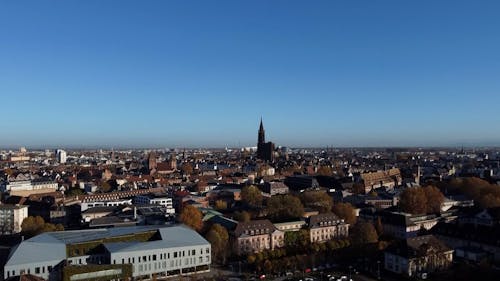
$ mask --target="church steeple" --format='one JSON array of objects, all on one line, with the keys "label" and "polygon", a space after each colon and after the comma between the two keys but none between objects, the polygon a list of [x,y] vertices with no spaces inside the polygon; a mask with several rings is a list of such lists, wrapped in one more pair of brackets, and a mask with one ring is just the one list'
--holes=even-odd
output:
[{"label": "church steeple", "polygon": [[264,144],[265,142],[265,132],[263,124],[262,117],[261,117],[259,130],[258,135],[258,144]]}]

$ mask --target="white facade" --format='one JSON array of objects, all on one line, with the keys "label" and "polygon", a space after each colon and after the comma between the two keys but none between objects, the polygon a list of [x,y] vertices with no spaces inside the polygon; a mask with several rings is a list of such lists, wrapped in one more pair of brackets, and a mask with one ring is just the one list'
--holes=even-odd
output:
[{"label": "white facade", "polygon": [[28,217],[28,206],[10,205],[0,205],[0,234],[13,234],[21,232],[21,226],[24,219]]},{"label": "white facade", "polygon": [[[4,279],[23,274],[31,274],[49,280],[59,280],[60,276],[50,273],[64,261],[74,265],[104,264],[111,264],[115,265],[126,264],[132,265],[132,278],[138,277],[142,280],[153,280],[153,274],[158,277],[165,276],[175,276],[189,274],[195,272],[205,272],[210,269],[211,261],[211,244],[193,230],[181,225],[182,226],[164,227],[139,226],[104,229],[82,230],[44,233],[22,242],[12,252],[4,268]],[[107,239],[129,237],[154,231],[157,239],[144,242],[131,240],[120,242],[106,242]],[[102,246],[91,254],[84,252],[79,252],[80,246],[74,248],[70,245],[83,245],[96,242],[100,242]]]},{"label": "white facade", "polygon": [[125,199],[123,200],[104,201],[90,202],[81,202],[81,212],[85,211],[90,208],[97,207],[109,207],[125,205],[132,205],[132,200],[130,199]]},{"label": "white facade", "polygon": [[66,151],[62,150],[63,149],[59,149],[57,150],[56,151],[56,155],[58,163],[62,164],[66,163],[67,159],[67,155]]},{"label": "white facade", "polygon": [[140,195],[135,197],[134,198],[134,204],[139,205],[160,205],[165,207],[166,209],[166,213],[169,214],[175,214],[175,211],[172,198],[164,197],[156,197],[145,195]]}]

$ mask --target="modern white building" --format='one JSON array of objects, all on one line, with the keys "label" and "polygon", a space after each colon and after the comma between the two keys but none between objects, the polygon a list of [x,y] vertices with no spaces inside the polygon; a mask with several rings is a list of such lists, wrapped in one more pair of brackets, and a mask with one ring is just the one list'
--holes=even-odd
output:
[{"label": "modern white building", "polygon": [[21,232],[21,226],[24,219],[28,217],[28,206],[18,205],[0,204],[0,235],[9,234],[13,234]]},{"label": "modern white building", "polygon": [[85,211],[90,208],[99,207],[112,207],[124,205],[132,205],[132,199],[124,199],[120,200],[101,201],[91,202],[84,202],[86,201],[81,202],[81,212]]},{"label": "modern white building", "polygon": [[148,280],[165,277],[186,275],[209,271],[211,262],[211,244],[197,233],[186,226],[181,225],[172,227],[164,226],[138,226],[103,229],[83,230],[44,233],[22,242],[12,252],[4,268],[4,278],[26,274],[31,274],[49,280],[83,280],[96,277],[126,280]]},{"label": "modern white building", "polygon": [[175,209],[173,205],[173,201],[172,198],[164,197],[159,197],[152,195],[139,195],[134,197],[134,204],[139,205],[160,205],[165,207],[166,209],[166,213],[171,215],[175,214]]},{"label": "modern white building", "polygon": [[66,151],[61,149],[57,149],[56,152],[56,156],[58,163],[62,164],[66,163],[67,159],[67,155]]}]

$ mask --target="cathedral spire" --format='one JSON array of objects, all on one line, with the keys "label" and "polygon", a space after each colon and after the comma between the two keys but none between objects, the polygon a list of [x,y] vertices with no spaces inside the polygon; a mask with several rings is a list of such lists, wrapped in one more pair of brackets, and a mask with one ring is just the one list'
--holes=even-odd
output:
[{"label": "cathedral spire", "polygon": [[261,117],[259,130],[258,135],[258,144],[262,144],[265,143],[265,132],[263,124],[262,117]]}]

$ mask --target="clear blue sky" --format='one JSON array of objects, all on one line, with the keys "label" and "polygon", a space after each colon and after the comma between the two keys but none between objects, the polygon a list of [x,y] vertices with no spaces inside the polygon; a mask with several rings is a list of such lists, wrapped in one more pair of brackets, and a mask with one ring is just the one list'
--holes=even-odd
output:
[{"label": "clear blue sky", "polygon": [[407,146],[480,144],[500,145],[500,1],[438,1],[434,0],[420,1],[288,1],[76,1],[0,1],[0,95],[1,101],[0,146],[142,146],[175,147],[256,145],[259,118],[263,116],[268,139],[285,146]]}]

